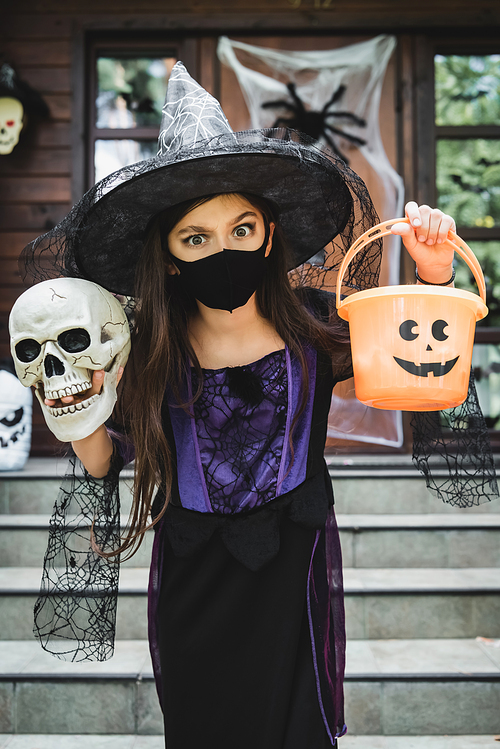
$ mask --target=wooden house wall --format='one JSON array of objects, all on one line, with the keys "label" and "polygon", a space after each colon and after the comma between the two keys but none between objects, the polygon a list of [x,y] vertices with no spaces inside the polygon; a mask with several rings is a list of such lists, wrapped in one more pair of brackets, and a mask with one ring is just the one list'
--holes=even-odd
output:
[{"label": "wooden house wall", "polygon": [[[340,3],[335,0],[184,0],[182,5],[172,0],[65,0],[24,0],[19,9],[3,17],[0,32],[0,59],[13,65],[20,77],[42,94],[50,108],[50,118],[30,126],[11,155],[0,157],[0,357],[9,354],[7,319],[12,304],[24,288],[17,267],[17,257],[25,244],[57,223],[69,210],[73,201],[80,197],[83,187],[83,166],[79,167],[84,148],[83,101],[85,43],[88,33],[129,34],[165,34],[192,38],[196,49],[198,80],[220,98],[234,128],[245,126],[241,94],[230,71],[222,69],[215,57],[216,37],[221,33],[263,45],[297,49],[322,45],[318,37],[346,35],[348,42],[386,32],[399,35],[399,56],[393,59],[384,90],[384,109],[389,112],[383,134],[391,160],[403,173],[411,194],[419,193],[415,178],[415,85],[420,80],[415,56],[418,45],[428,35],[493,35],[500,24],[500,3],[496,0],[440,0],[403,3],[399,0],[352,0]],[[57,447],[55,440],[45,426],[38,405],[34,414],[33,455],[50,455]]]}]

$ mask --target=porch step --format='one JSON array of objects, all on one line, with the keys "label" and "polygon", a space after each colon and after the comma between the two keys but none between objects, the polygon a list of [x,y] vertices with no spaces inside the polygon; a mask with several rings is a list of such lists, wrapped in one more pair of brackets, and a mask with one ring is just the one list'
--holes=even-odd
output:
[{"label": "porch step", "polygon": [[[344,574],[347,632],[351,639],[401,638],[500,637],[500,570],[495,568],[454,569],[432,568],[376,569],[344,568]],[[33,603],[38,595],[41,573],[40,568],[11,568],[0,568],[0,639],[32,639]],[[117,636],[122,639],[141,639],[147,637],[146,599],[149,569],[126,567],[121,571],[117,621]]]},{"label": "porch step", "polygon": [[[429,492],[421,475],[414,467],[410,455],[345,456],[326,456],[334,490],[337,514],[413,514],[430,513],[459,515],[471,512],[483,514],[500,513],[500,500],[495,500],[471,508],[461,509],[444,503]],[[59,490],[61,478],[67,469],[68,459],[30,458],[22,471],[0,473],[0,514],[50,514]],[[133,471],[128,468],[121,472],[120,490],[123,512],[129,512]]]},{"label": "porch step", "polygon": [[[0,735],[0,749],[70,749],[165,749],[165,742],[162,736],[66,735],[5,735]],[[493,735],[431,736],[355,736],[348,734],[339,740],[339,749],[493,749],[498,746]]]},{"label": "porch step", "polygon": [[[120,736],[104,735],[53,735],[42,734],[32,735],[5,735],[0,735],[0,749],[165,749],[165,741],[163,736],[146,736],[124,735]],[[482,744],[476,745],[482,749]]]},{"label": "porch step", "polygon": [[[429,734],[493,734],[500,730],[498,706],[500,699],[500,641],[450,640],[421,640],[371,641],[349,642],[347,650],[346,688],[346,718],[352,734],[405,735],[420,734],[423,725]],[[37,642],[0,642],[0,693],[4,707],[0,729],[7,733],[83,733],[89,726],[103,734],[127,733],[160,734],[162,730],[161,716],[155,695],[147,642],[117,642],[115,656],[105,663],[67,663],[56,659],[41,650]],[[76,703],[80,706],[77,712],[72,709]]]},{"label": "porch step", "polygon": [[[341,539],[344,564],[348,567],[370,568],[412,567],[435,568],[500,567],[500,514],[471,513],[463,515],[441,514],[407,515],[351,515],[339,514],[337,518]],[[0,515],[0,567],[42,566],[48,535],[49,515],[29,514]],[[149,565],[154,531],[148,531],[138,553],[124,565],[137,567]],[[126,525],[127,517],[122,515],[122,528]]]}]

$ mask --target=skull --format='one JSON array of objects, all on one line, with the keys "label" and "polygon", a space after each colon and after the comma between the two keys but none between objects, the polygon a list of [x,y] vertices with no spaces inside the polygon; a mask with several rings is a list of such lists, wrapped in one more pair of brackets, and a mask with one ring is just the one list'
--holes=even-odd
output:
[{"label": "skull", "polygon": [[0,155],[10,154],[18,142],[23,123],[24,108],[19,100],[11,97],[0,97]]},{"label": "skull", "polygon": [[31,439],[32,396],[31,391],[25,389],[14,374],[9,370],[0,368],[0,471],[21,470],[25,464],[29,454]]},{"label": "skull", "polygon": [[[22,384],[28,387],[34,385],[48,426],[59,440],[68,441],[83,439],[91,434],[110,417],[116,400],[116,382],[118,369],[126,363],[130,349],[130,338],[127,318],[118,300],[110,293],[96,284],[82,279],[66,279],[62,278],[43,282],[30,288],[19,297],[12,309],[9,321],[12,354],[17,374]],[[101,392],[90,397],[86,394],[92,384],[92,371],[104,369],[105,374]],[[72,394],[76,399],[69,405],[64,405],[59,399]],[[44,398],[57,401],[53,406],[44,405]]]}]

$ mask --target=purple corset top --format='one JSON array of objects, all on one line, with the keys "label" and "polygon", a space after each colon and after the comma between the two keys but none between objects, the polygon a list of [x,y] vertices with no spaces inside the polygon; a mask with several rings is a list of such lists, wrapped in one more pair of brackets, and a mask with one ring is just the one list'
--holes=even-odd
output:
[{"label": "purple corset top", "polygon": [[[194,404],[194,414],[199,457],[212,510],[217,513],[228,514],[260,505],[276,497],[285,435],[287,430],[288,382],[287,351],[280,349],[247,366],[203,371],[203,391]],[[196,392],[199,380],[192,370],[192,391]]]}]

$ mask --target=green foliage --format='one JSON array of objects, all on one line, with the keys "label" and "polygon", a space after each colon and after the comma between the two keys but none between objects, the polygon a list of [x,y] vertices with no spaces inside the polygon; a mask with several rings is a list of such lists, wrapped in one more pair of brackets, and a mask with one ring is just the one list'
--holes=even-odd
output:
[{"label": "green foliage", "polygon": [[500,123],[500,55],[477,56],[455,55],[444,56],[435,55],[435,79],[436,125],[463,125],[496,124]]},{"label": "green foliage", "polygon": [[500,140],[488,140],[479,139],[456,140],[440,139],[437,143],[436,163],[438,198],[438,207],[455,217],[458,226],[475,227],[491,227],[500,225]]}]

